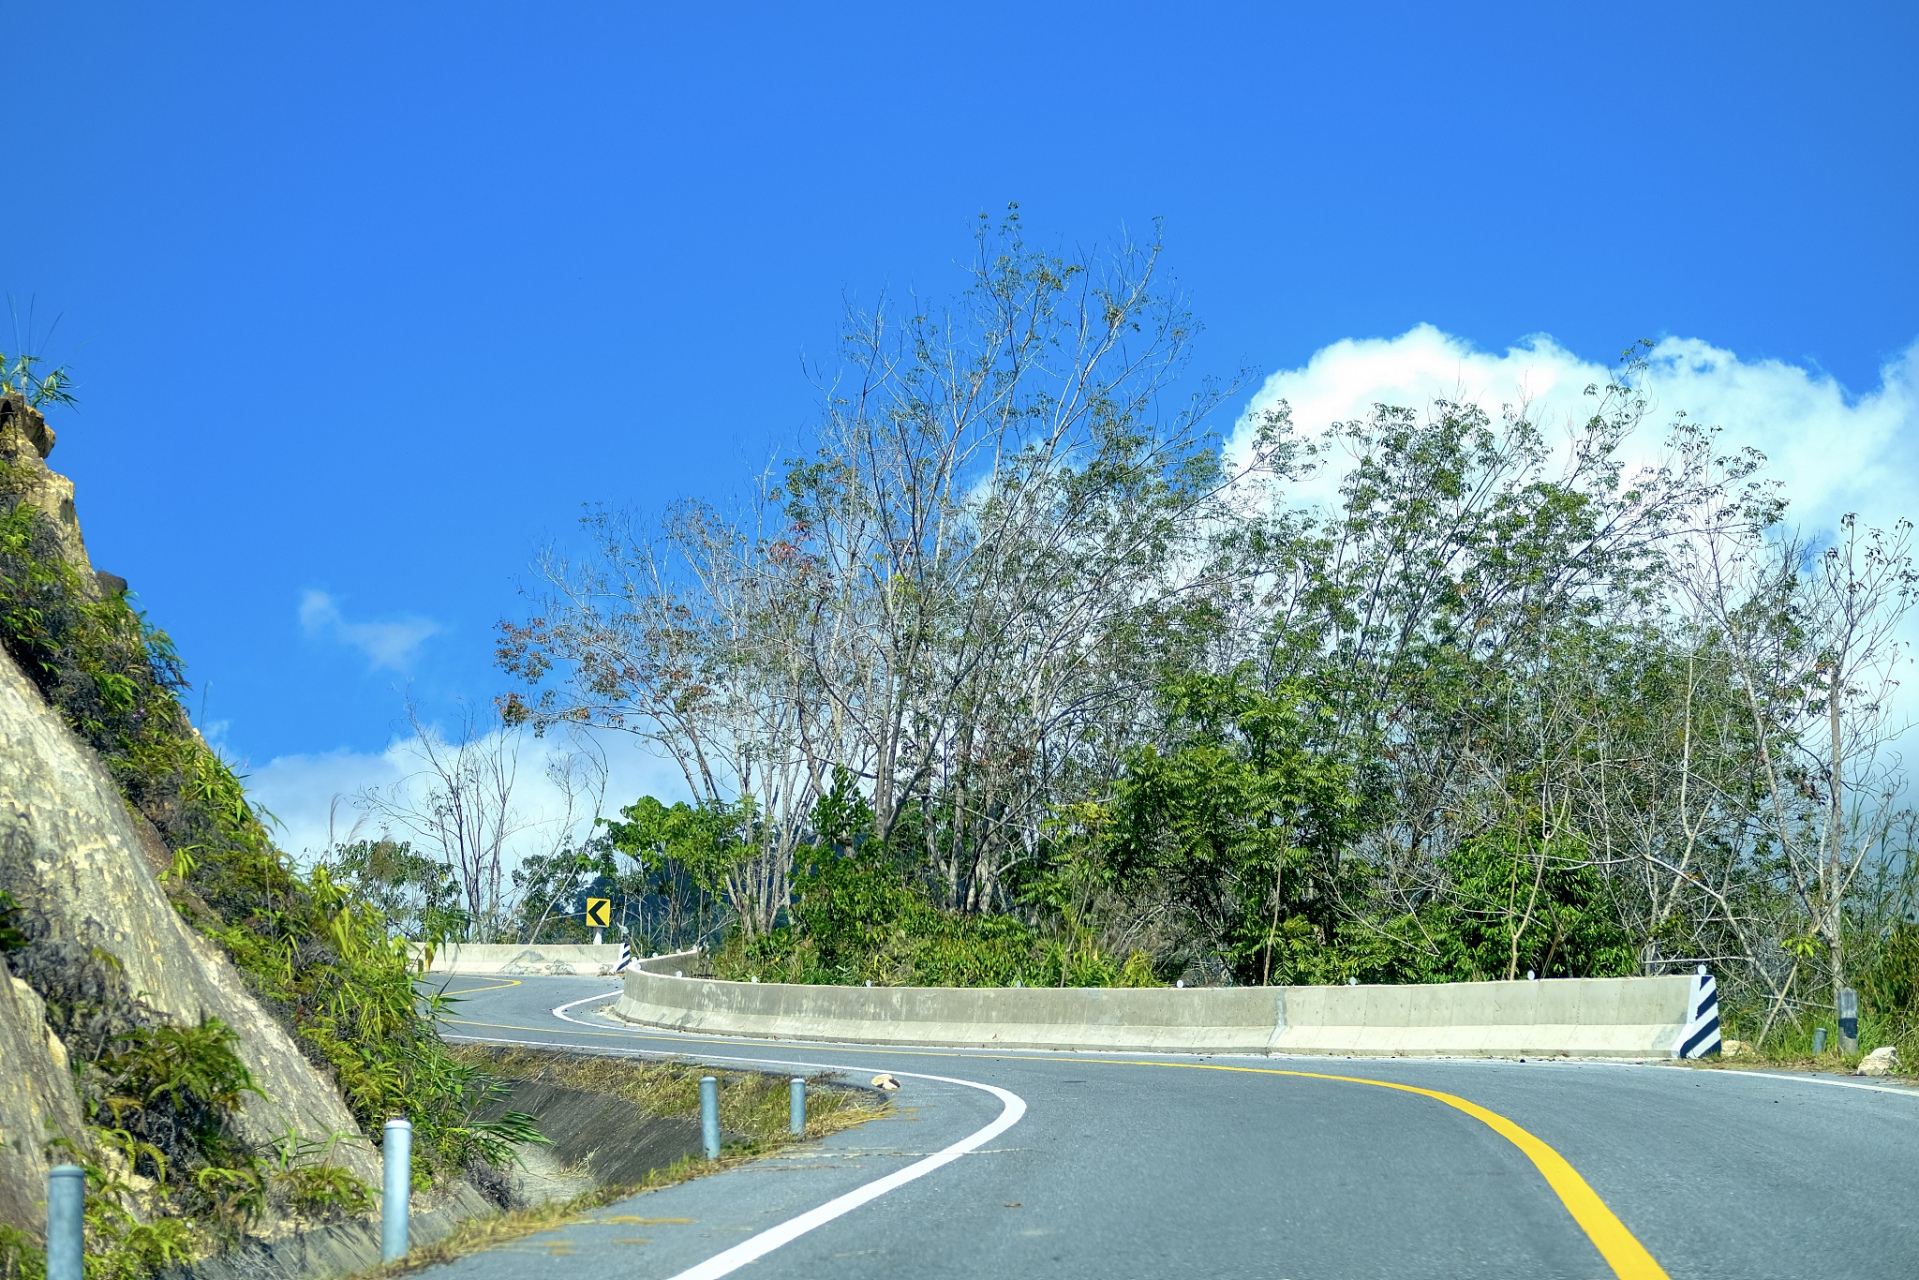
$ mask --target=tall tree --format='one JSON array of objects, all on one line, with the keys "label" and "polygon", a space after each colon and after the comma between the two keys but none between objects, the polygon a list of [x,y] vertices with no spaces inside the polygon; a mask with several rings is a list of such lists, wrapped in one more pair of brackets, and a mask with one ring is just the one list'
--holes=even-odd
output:
[{"label": "tall tree", "polygon": [[[1158,242],[1069,259],[1027,249],[1016,214],[979,231],[969,287],[953,305],[849,313],[843,367],[823,388],[822,416],[805,451],[766,479],[739,520],[700,506],[678,507],[647,537],[603,516],[590,523],[596,552],[583,560],[547,559],[536,617],[503,625],[501,663],[542,690],[504,702],[509,716],[545,725],[584,720],[638,732],[675,757],[702,804],[753,799],[760,880],[748,928],[764,929],[785,900],[793,850],[837,766],[860,778],[882,843],[912,835],[948,906],[978,910],[1003,904],[1006,871],[1034,854],[1048,811],[1079,773],[1111,774],[1134,725],[1151,704],[1161,630],[1145,623],[1195,606],[1209,588],[1206,539],[1232,499],[1234,484],[1202,430],[1224,389],[1208,385],[1170,411],[1160,403],[1187,360],[1194,322],[1158,279]],[[1270,471],[1277,459],[1256,447],[1241,473]]]}]

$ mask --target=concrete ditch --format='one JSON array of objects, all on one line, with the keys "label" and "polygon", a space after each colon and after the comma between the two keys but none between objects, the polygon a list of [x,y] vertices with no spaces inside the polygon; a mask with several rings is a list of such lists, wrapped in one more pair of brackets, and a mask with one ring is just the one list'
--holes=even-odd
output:
[{"label": "concrete ditch", "polygon": [[[488,1178],[484,1190],[472,1175],[415,1195],[408,1233],[414,1248],[428,1247],[445,1239],[470,1220],[494,1216],[503,1211],[568,1200],[607,1187],[628,1187],[702,1150],[699,1120],[692,1115],[658,1114],[622,1097],[536,1078],[501,1077],[502,1089],[474,1113],[477,1120],[498,1120],[508,1109],[533,1115],[546,1142],[516,1145],[517,1167]],[[381,1231],[377,1215],[368,1219],[348,1219],[254,1239],[229,1251],[169,1269],[161,1280],[328,1280],[367,1272],[381,1265]],[[549,1056],[558,1064],[579,1056],[562,1050]],[[746,1137],[727,1128],[721,1136],[729,1143]]]},{"label": "concrete ditch", "polygon": [[697,959],[691,953],[632,962],[612,1014],[626,1022],[706,1034],[836,1041],[884,1045],[1195,1053],[1657,1059],[1678,1057],[1697,1012],[1697,994],[1712,979],[1693,975],[1388,986],[1101,989],[1097,988],[882,988],[744,983],[681,976]]}]

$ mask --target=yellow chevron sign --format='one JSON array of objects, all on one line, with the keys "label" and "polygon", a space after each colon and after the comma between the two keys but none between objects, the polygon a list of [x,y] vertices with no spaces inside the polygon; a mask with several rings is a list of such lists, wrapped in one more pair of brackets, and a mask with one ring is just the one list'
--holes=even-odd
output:
[{"label": "yellow chevron sign", "polygon": [[607,927],[610,922],[610,900],[603,898],[587,898],[585,916],[587,925],[594,927]]}]

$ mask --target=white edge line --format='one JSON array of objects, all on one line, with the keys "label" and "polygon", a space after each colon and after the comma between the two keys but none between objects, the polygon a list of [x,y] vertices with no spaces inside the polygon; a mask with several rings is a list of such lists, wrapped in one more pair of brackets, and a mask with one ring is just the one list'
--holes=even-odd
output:
[{"label": "white edge line", "polygon": [[[1919,1100],[1919,1088],[1903,1085],[1879,1085],[1810,1074],[1795,1074],[1758,1071],[1736,1066],[1726,1066],[1718,1068],[1683,1068],[1709,1077],[1730,1079],[1757,1078],[1882,1093]],[[1625,1061],[1613,1059],[1547,1059],[1540,1062],[1543,1067],[1600,1067],[1616,1069],[1651,1068],[1670,1068],[1676,1064],[1676,1060]]]},{"label": "white edge line", "polygon": [[1910,1087],[1878,1085],[1815,1076],[1753,1071],[1735,1067],[1722,1069],[1713,1073],[1735,1077],[1750,1077],[1885,1093],[1912,1098],[1919,1097],[1919,1090]]},{"label": "white edge line", "polygon": [[[934,1171],[993,1140],[1019,1122],[1027,1110],[1024,1100],[1007,1090],[992,1085],[945,1076],[900,1071],[893,1074],[911,1078],[955,1084],[989,1093],[1003,1102],[1002,1113],[989,1124],[941,1150],[753,1236],[674,1276],[669,1280],[716,1280],[809,1232],[897,1188]],[[554,1007],[553,1015],[574,1025],[594,1026],[569,1016],[567,1011],[578,1005],[609,998],[608,992]],[[781,1065],[822,1067],[827,1064],[799,1063],[767,1058],[717,1057],[721,1061],[760,1062]],[[839,1070],[859,1070],[847,1067],[830,1067]]]}]

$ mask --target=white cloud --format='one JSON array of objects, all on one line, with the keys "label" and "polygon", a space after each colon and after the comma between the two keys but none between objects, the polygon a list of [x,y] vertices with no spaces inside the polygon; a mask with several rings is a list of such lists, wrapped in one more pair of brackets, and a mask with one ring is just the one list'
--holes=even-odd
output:
[{"label": "white cloud", "polygon": [[[305,862],[335,841],[376,836],[382,830],[379,819],[366,813],[356,801],[366,789],[419,788],[422,764],[410,739],[396,739],[380,752],[339,751],[281,756],[250,772],[246,782],[251,800],[269,810],[280,823],[276,835],[279,845]],[[566,808],[565,797],[547,772],[572,746],[563,735],[538,738],[526,733],[520,740],[518,774],[512,802],[525,827],[510,847],[516,857],[551,845]],[[670,801],[685,798],[686,787],[676,768],[622,735],[603,736],[607,765],[606,810],[609,815],[644,793]],[[484,739],[485,746],[497,746],[507,731],[498,729]],[[575,822],[575,834],[582,834],[591,814]]]},{"label": "white cloud", "polygon": [[[1669,338],[1654,347],[1643,383],[1654,412],[1635,448],[1638,458],[1653,458],[1672,415],[1682,411],[1694,422],[1721,427],[1728,447],[1751,445],[1765,453],[1792,503],[1789,518],[1812,529],[1829,530],[1849,510],[1882,527],[1901,517],[1919,516],[1919,497],[1911,481],[1919,455],[1919,341],[1883,366],[1879,386],[1856,397],[1823,372],[1776,360],[1747,361],[1701,340]],[[1243,451],[1258,415],[1283,398],[1301,432],[1314,437],[1334,422],[1364,418],[1376,402],[1424,410],[1435,398],[1477,403],[1497,420],[1504,406],[1526,403],[1542,427],[1583,419],[1591,410],[1584,388],[1609,381],[1615,369],[1571,353],[1547,335],[1529,337],[1501,352],[1483,351],[1428,324],[1391,339],[1343,339],[1316,352],[1303,367],[1273,373],[1253,399],[1229,447]],[[1323,496],[1328,477],[1304,496]]]},{"label": "white cloud", "polygon": [[[1653,411],[1625,452],[1628,469],[1658,459],[1667,424],[1680,412],[1696,424],[1719,427],[1727,451],[1751,445],[1768,456],[1767,476],[1783,482],[1788,522],[1815,538],[1833,533],[1843,515],[1856,512],[1864,525],[1889,528],[1898,520],[1919,517],[1919,340],[1883,365],[1878,386],[1856,396],[1822,371],[1772,359],[1748,361],[1700,339],[1668,338],[1653,347],[1642,383]],[[1527,404],[1534,422],[1549,430],[1582,420],[1592,412],[1586,386],[1607,384],[1616,369],[1572,354],[1547,335],[1529,337],[1501,352],[1487,352],[1427,324],[1392,339],[1343,339],[1316,352],[1303,367],[1273,373],[1251,401],[1227,448],[1242,457],[1256,423],[1279,399],[1290,403],[1294,425],[1305,438],[1316,438],[1332,423],[1365,418],[1377,402],[1424,411],[1435,398],[1480,405],[1497,422],[1505,405]],[[1305,504],[1323,500],[1335,493],[1340,475],[1335,462],[1291,494]],[[1902,740],[1919,721],[1919,706],[1904,688],[1895,694],[1891,722]],[[1919,650],[1918,612],[1907,616],[1900,633],[1910,653]],[[1899,677],[1907,687],[1917,687],[1909,664]]]},{"label": "white cloud", "polygon": [[298,613],[303,632],[310,638],[327,638],[360,650],[373,670],[388,669],[405,673],[422,643],[442,630],[439,624],[425,618],[409,617],[389,622],[350,622],[343,615],[335,598],[325,591],[309,589],[303,592]]},{"label": "white cloud", "polygon": [[1880,386],[1854,398],[1831,376],[1778,360],[1743,362],[1734,354],[1695,339],[1668,339],[1654,348],[1647,385],[1661,411],[1684,411],[1695,422],[1720,426],[1731,443],[1756,446],[1770,458],[1769,474],[1783,482],[1792,507],[1788,517],[1817,529],[1831,530],[1843,514],[1856,511],[1868,523],[1885,526],[1897,519],[1919,516],[1919,497],[1912,480],[1919,457],[1919,341],[1882,367]]}]

